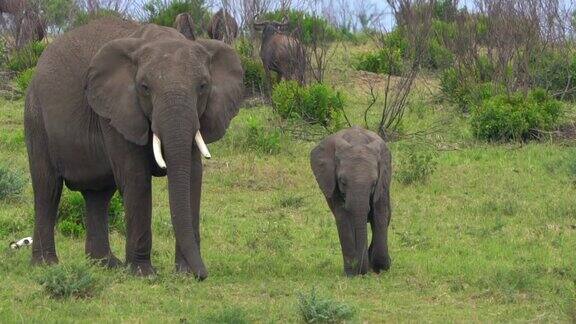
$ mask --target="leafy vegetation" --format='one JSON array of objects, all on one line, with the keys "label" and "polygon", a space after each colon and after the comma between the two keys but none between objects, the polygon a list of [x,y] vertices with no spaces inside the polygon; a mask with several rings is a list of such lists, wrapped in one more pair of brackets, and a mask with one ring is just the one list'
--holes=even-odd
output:
[{"label": "leafy vegetation", "polygon": [[297,32],[299,34],[301,41],[305,44],[310,44],[320,33],[325,40],[330,41],[335,40],[342,35],[338,35],[338,30],[328,23],[326,19],[320,16],[303,11],[291,9],[286,11],[278,10],[264,14],[263,16],[263,20],[274,21],[281,22],[285,17],[288,18],[288,31],[291,33]]},{"label": "leafy vegetation", "polygon": [[11,70],[17,72],[22,72],[28,69],[35,67],[37,63],[39,58],[44,50],[46,46],[46,44],[42,42],[33,42],[23,48],[12,53],[7,63],[7,67]]},{"label": "leafy vegetation", "polygon": [[482,104],[474,109],[470,120],[475,136],[481,139],[496,141],[509,140],[526,140],[532,138],[537,135],[536,131],[543,131],[552,130],[558,123],[559,119],[562,115],[563,107],[562,103],[552,98],[543,90],[535,90],[530,92],[527,96],[522,93],[515,93],[508,95],[503,94],[485,99]]},{"label": "leafy vegetation", "polygon": [[25,92],[27,89],[30,83],[31,82],[35,72],[35,67],[33,67],[25,70],[18,74],[18,75],[15,79],[16,84],[20,90],[20,91]]},{"label": "leafy vegetation", "polygon": [[416,142],[412,142],[403,146],[398,155],[396,164],[399,166],[396,171],[395,176],[398,181],[404,184],[422,183],[426,183],[437,167],[437,153],[434,148],[429,145],[421,144]]},{"label": "leafy vegetation", "polygon": [[351,319],[356,314],[352,308],[345,304],[337,302],[331,299],[324,298],[318,295],[317,291],[313,288],[308,294],[300,294],[299,299],[299,309],[303,320],[307,323],[336,323]]},{"label": "leafy vegetation", "polygon": [[400,51],[389,48],[384,48],[374,52],[361,53],[356,57],[354,67],[358,70],[384,74],[401,75],[402,71],[402,60]]},{"label": "leafy vegetation", "polygon": [[274,87],[272,95],[272,99],[275,109],[282,118],[289,119],[300,119],[311,124],[319,124],[325,127],[330,127],[337,130],[342,125],[344,102],[342,94],[326,85],[317,83],[309,86],[300,86],[296,81],[283,81]]},{"label": "leafy vegetation", "polygon": [[194,23],[196,35],[201,35],[203,32],[203,26],[207,26],[210,19],[210,14],[206,8],[205,1],[203,0],[179,0],[168,2],[160,0],[149,0],[144,6],[144,10],[148,16],[148,21],[155,24],[163,26],[173,27],[175,19],[180,13],[186,13],[190,14]]},{"label": "leafy vegetation", "polygon": [[100,282],[92,273],[90,267],[84,262],[79,264],[61,265],[52,266],[42,273],[37,280],[39,284],[43,287],[45,292],[51,297],[57,299],[73,297],[78,298],[85,298],[94,296],[98,290]]},{"label": "leafy vegetation", "polygon": [[20,173],[10,169],[4,165],[0,165],[0,200],[3,200],[16,197],[22,193],[25,183],[23,176]]}]

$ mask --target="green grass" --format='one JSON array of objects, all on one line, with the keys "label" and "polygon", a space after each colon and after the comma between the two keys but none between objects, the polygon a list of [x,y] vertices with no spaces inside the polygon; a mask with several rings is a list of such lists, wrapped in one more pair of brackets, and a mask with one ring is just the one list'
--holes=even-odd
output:
[{"label": "green grass", "polygon": [[[270,107],[243,108],[223,140],[209,146],[214,159],[205,161],[204,189],[202,199],[202,253],[211,276],[204,282],[173,273],[174,248],[165,177],[154,179],[153,214],[153,262],[160,274],[152,279],[135,278],[124,271],[89,267],[84,270],[102,280],[99,291],[87,298],[51,299],[37,279],[54,270],[29,265],[31,249],[11,250],[0,248],[0,318],[4,322],[39,321],[188,322],[302,322],[299,297],[315,288],[337,305],[345,305],[355,311],[353,322],[408,321],[418,322],[521,321],[571,322],[576,320],[576,149],[571,143],[536,142],[522,145],[494,145],[474,141],[465,119],[457,114],[455,108],[427,102],[417,96],[403,126],[406,131],[422,128],[441,118],[451,121],[430,139],[443,149],[435,159],[436,165],[426,182],[406,185],[394,179],[392,186],[393,214],[389,232],[390,249],[393,262],[390,272],[350,279],[343,276],[341,253],[334,221],[309,167],[308,155],[315,142],[296,139],[286,134],[281,137],[279,149],[268,155],[261,147],[246,145],[246,138],[254,118],[275,124]],[[22,101],[12,102],[0,101],[0,163],[22,172],[29,179],[22,129]],[[33,220],[33,197],[29,180],[19,200],[0,201],[0,243],[31,235]],[[61,264],[66,267],[84,263],[84,237],[67,237],[57,232],[56,241]],[[349,99],[346,108],[350,118],[358,124],[362,124],[363,90],[344,81],[338,83]],[[120,257],[124,257],[124,237],[114,230],[111,235],[112,250]],[[391,143],[393,157],[405,143]],[[355,78],[355,72],[346,71],[345,78]],[[403,167],[394,159],[394,168],[399,170]]]}]

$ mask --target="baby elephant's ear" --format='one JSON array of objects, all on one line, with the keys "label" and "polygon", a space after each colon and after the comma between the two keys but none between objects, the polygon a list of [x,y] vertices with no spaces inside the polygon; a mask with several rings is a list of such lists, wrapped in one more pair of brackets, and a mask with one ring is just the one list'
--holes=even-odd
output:
[{"label": "baby elephant's ear", "polygon": [[330,198],[333,196],[336,186],[336,175],[335,152],[335,142],[333,137],[328,137],[322,141],[311,151],[310,158],[311,167],[319,186],[326,198]]},{"label": "baby elephant's ear", "polygon": [[381,199],[389,199],[389,195],[391,176],[392,169],[391,162],[391,154],[385,142],[380,140],[376,140],[367,145],[378,154],[379,158],[378,164],[379,168],[379,174],[375,189],[373,199],[375,203]]},{"label": "baby elephant's ear", "polygon": [[91,108],[100,116],[109,120],[111,125],[128,140],[139,145],[145,145],[148,141],[149,124],[139,104],[136,90],[135,77],[137,71],[136,52],[147,42],[140,38],[123,38],[111,41],[103,46],[92,59],[86,77],[86,97]]},{"label": "baby elephant's ear", "polygon": [[195,40],[194,27],[193,20],[189,13],[182,13],[178,15],[177,16],[174,24],[176,29],[189,40]]}]

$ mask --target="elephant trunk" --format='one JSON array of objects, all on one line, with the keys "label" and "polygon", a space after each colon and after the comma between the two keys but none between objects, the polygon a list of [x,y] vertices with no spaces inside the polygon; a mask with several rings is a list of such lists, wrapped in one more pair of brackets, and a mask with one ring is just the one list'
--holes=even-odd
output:
[{"label": "elephant trunk", "polygon": [[[199,128],[198,117],[194,114],[188,114],[189,120],[181,117],[187,114],[170,113],[165,120],[161,120],[157,123],[160,133],[161,145],[165,154],[167,171],[171,218],[174,230],[177,245],[184,260],[197,278],[202,279],[207,278],[207,272],[201,257],[198,234],[195,229],[193,218],[191,202],[191,178],[192,166],[193,143]],[[170,110],[183,109],[194,111],[188,106],[182,107],[171,107]]]},{"label": "elephant trunk", "polygon": [[351,228],[354,246],[354,259],[353,264],[346,269],[347,275],[351,275],[366,274],[368,270],[367,236],[367,220],[370,209],[369,200],[370,195],[362,192],[354,192],[350,194],[350,199],[347,199],[345,206],[352,216]]}]

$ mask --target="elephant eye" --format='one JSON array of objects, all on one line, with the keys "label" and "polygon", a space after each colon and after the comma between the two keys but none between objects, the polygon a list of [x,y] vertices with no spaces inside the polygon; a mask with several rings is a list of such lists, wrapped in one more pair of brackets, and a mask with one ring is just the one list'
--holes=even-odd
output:
[{"label": "elephant eye", "polygon": [[140,86],[141,91],[145,94],[148,95],[150,93],[150,89],[148,85],[144,83],[141,83]]},{"label": "elephant eye", "polygon": [[208,86],[209,85],[205,82],[199,85],[199,91],[202,92],[206,90]]}]

